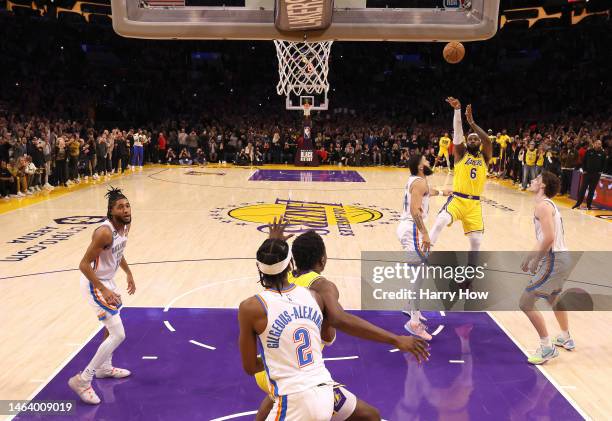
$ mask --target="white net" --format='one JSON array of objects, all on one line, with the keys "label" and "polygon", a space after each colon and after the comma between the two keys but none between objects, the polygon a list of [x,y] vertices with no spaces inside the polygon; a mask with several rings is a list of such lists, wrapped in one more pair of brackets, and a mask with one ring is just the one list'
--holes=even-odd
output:
[{"label": "white net", "polygon": [[329,59],[331,48],[333,41],[309,42],[301,42],[278,40],[274,40],[276,48],[279,65],[279,82],[277,85],[277,93],[280,95],[289,95],[292,93],[298,96],[304,93],[310,94],[314,93],[318,94],[327,93],[329,90],[328,74],[329,70]]}]

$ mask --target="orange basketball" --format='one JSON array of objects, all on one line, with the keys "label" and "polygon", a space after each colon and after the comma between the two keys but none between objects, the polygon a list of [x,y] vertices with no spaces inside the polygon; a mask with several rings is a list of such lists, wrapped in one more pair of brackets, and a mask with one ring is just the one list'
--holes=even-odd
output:
[{"label": "orange basketball", "polygon": [[448,63],[453,64],[459,63],[463,59],[465,55],[465,49],[462,43],[454,41],[449,43],[444,47],[443,54],[444,58]]}]

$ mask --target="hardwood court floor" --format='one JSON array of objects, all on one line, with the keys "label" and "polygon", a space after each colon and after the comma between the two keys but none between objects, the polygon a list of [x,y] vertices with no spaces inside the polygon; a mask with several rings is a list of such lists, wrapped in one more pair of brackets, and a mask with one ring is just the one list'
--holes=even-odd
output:
[{"label": "hardwood court floor", "polygon": [[[123,189],[132,204],[133,221],[126,256],[136,279],[137,292],[134,296],[122,295],[126,307],[162,307],[235,308],[244,298],[258,291],[254,252],[265,236],[263,227],[267,221],[283,212],[287,200],[314,203],[312,212],[319,212],[312,225],[324,234],[329,260],[325,274],[338,285],[342,304],[347,308],[360,309],[360,251],[397,251],[401,249],[395,235],[407,170],[386,168],[354,168],[364,181],[327,182],[307,173],[297,181],[248,181],[257,169],[220,167],[188,168],[154,166],[124,176],[73,189],[68,195],[56,190],[48,200],[29,198],[30,206],[19,207],[13,202],[0,205],[0,293],[2,304],[0,310],[0,399],[26,399],[43,386],[49,379],[99,328],[97,320],[80,295],[78,264],[89,242],[93,229],[106,213],[105,191],[109,184]],[[612,341],[607,333],[612,320],[610,311],[571,314],[572,331],[579,349],[548,363],[542,370],[593,419],[605,419],[611,413]],[[483,250],[527,250],[533,246],[533,196],[490,181],[485,189]],[[594,251],[612,251],[612,224],[588,214],[562,207],[566,240],[571,250]],[[523,350],[533,350],[538,337],[520,312],[496,312],[493,316]],[[442,233],[436,250],[466,250],[468,245],[459,225],[455,224]],[[432,186],[451,188],[452,177],[437,172],[429,181]],[[431,201],[429,227],[446,198],[434,197]],[[125,277],[121,272],[117,280],[121,290],[125,288]],[[267,166],[287,173],[295,167]],[[344,212],[340,215],[333,213],[340,204]]]}]

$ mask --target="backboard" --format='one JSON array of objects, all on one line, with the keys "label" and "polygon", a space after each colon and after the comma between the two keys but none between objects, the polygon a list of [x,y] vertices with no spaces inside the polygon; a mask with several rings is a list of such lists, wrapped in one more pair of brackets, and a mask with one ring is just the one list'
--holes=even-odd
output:
[{"label": "backboard", "polygon": [[289,40],[302,41],[306,39],[310,42],[327,40],[338,41],[416,41],[428,42],[435,41],[473,41],[491,38],[498,29],[499,0],[334,0],[331,22],[326,29],[315,31],[280,31],[275,23],[275,0],[111,0],[113,25],[115,31],[120,35],[127,37],[157,39]]}]

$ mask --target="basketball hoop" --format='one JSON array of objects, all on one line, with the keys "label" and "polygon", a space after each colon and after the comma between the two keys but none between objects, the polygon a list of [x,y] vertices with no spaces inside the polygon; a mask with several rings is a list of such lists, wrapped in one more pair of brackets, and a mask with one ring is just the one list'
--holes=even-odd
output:
[{"label": "basketball hoop", "polygon": [[306,41],[299,42],[282,40],[274,40],[277,53],[279,68],[279,81],[277,85],[277,94],[288,96],[292,94],[299,96],[304,93],[313,94],[318,94],[327,93],[329,90],[328,74],[329,70],[329,59],[331,48],[333,41],[308,42]]}]

